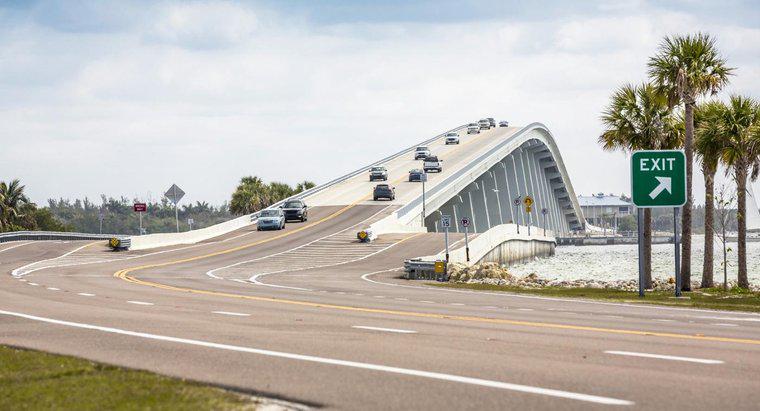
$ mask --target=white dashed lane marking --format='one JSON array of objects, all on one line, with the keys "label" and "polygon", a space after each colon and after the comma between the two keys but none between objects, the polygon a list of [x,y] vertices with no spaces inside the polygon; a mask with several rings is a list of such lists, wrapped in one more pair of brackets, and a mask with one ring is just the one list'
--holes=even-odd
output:
[{"label": "white dashed lane marking", "polygon": [[234,316],[246,317],[251,315],[250,314],[240,313],[233,312],[219,311],[213,311],[212,313],[223,315]]},{"label": "white dashed lane marking", "polygon": [[413,334],[418,332],[411,330],[398,329],[388,328],[377,327],[365,326],[352,326],[352,328],[359,329],[369,330],[374,331],[379,331],[396,333],[409,334]]},{"label": "white dashed lane marking", "polygon": [[126,302],[128,303],[138,305],[152,306],[154,303],[139,301],[130,300]]},{"label": "white dashed lane marking", "polygon": [[59,288],[51,287],[47,287],[48,290],[55,291],[60,291],[60,289]]},{"label": "white dashed lane marking", "polygon": [[737,324],[725,323],[715,323],[711,325],[717,326],[730,327],[738,327],[738,325]]},{"label": "white dashed lane marking", "polygon": [[78,293],[77,295],[89,297],[91,297],[95,296],[95,294],[89,293]]},{"label": "white dashed lane marking", "polygon": [[629,356],[647,358],[668,360],[675,361],[689,362],[705,364],[721,364],[725,362],[719,360],[705,359],[689,357],[685,357],[665,355],[646,353],[623,351],[604,351],[605,353],[613,355]]}]

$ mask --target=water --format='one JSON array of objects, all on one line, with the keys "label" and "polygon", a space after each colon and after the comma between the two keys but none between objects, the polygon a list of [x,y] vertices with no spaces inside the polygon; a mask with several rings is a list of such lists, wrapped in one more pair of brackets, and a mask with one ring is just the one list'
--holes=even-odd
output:
[{"label": "water", "polygon": [[[557,246],[555,257],[543,258],[526,263],[512,266],[509,270],[514,274],[523,276],[534,273],[543,278],[566,280],[629,280],[638,278],[638,253],[636,245],[613,245],[609,246]],[[674,244],[653,244],[652,257],[652,278],[668,278],[674,276]],[[748,276],[751,284],[760,286],[760,242],[747,242],[747,253]],[[692,280],[701,281],[703,261],[704,237],[700,235],[692,237]],[[732,250],[728,255],[728,282],[737,279],[737,243],[727,243]],[[722,255],[722,247],[717,243],[714,250],[715,257],[714,280],[723,283]]]}]

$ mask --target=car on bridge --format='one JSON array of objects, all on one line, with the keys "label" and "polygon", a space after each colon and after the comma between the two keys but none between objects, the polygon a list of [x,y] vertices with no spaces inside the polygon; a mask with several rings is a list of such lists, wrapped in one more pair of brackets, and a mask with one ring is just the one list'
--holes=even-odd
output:
[{"label": "car on bridge", "polygon": [[458,134],[454,132],[449,132],[451,133],[447,133],[446,137],[445,142],[446,145],[453,144],[459,144],[460,142],[459,136]]},{"label": "car on bridge", "polygon": [[418,182],[422,181],[423,177],[423,174],[425,174],[425,171],[421,169],[413,169],[409,171],[409,176],[408,181],[411,182]]},{"label": "car on bridge", "polygon": [[373,191],[373,201],[377,201],[382,198],[390,200],[395,200],[395,187],[391,187],[390,185],[386,184],[377,184]]},{"label": "car on bridge", "polygon": [[294,220],[299,220],[303,222],[307,221],[308,217],[308,208],[306,204],[301,200],[289,200],[284,203],[281,207],[283,211],[284,215],[285,221]]},{"label": "car on bridge", "polygon": [[480,133],[480,129],[478,125],[470,125],[472,126],[468,126],[467,133],[468,134],[478,134]]},{"label": "car on bridge", "polygon": [[500,121],[499,123],[499,127],[509,127],[509,122],[507,121]]},{"label": "car on bridge", "polygon": [[387,181],[388,177],[388,173],[386,167],[384,166],[374,166],[376,167],[371,167],[369,177],[369,181],[373,181],[378,180]]},{"label": "car on bridge", "polygon": [[487,119],[481,119],[478,124],[479,124],[479,128],[482,130],[489,130],[491,126],[490,123],[491,122]]},{"label": "car on bridge", "polygon": [[430,152],[429,147],[425,146],[417,146],[415,150],[414,156],[414,160],[423,159],[430,155]]},{"label": "car on bridge", "polygon": [[431,156],[426,157],[423,163],[423,170],[426,172],[433,171],[442,172],[442,164],[443,160],[441,160],[436,156]]},{"label": "car on bridge", "polygon": [[496,123],[494,118],[487,118],[487,119],[489,122],[490,127],[496,127]]},{"label": "car on bridge", "polygon": [[285,216],[283,210],[280,208],[276,208],[272,209],[265,209],[261,211],[258,218],[257,227],[258,231],[269,229],[281,230],[285,228]]}]

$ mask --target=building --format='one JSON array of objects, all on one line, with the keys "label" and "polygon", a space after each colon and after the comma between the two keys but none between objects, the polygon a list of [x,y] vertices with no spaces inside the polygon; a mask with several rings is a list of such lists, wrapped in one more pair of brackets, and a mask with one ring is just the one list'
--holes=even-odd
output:
[{"label": "building", "polygon": [[634,214],[635,208],[633,204],[622,196],[612,194],[606,195],[603,192],[589,196],[578,195],[578,202],[587,223],[595,226],[602,227],[608,226],[615,227],[617,218]]}]

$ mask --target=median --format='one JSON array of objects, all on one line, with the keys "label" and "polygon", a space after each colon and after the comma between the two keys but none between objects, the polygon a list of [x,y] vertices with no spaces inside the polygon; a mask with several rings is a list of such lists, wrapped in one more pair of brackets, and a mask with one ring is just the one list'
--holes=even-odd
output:
[{"label": "median", "polygon": [[693,283],[693,292],[684,292],[682,298],[674,298],[674,279],[653,279],[653,288],[648,290],[644,298],[638,297],[638,283],[634,280],[603,281],[599,280],[552,280],[541,278],[534,273],[523,277],[513,276],[508,269],[495,263],[486,263],[470,266],[453,262],[448,267],[450,282],[426,283],[431,286],[519,294],[530,294],[550,297],[579,298],[617,302],[652,304],[671,306],[739,311],[760,312],[760,289],[747,290],[739,288],[732,284],[727,292],[720,288],[712,288],[698,289],[698,283]]}]

